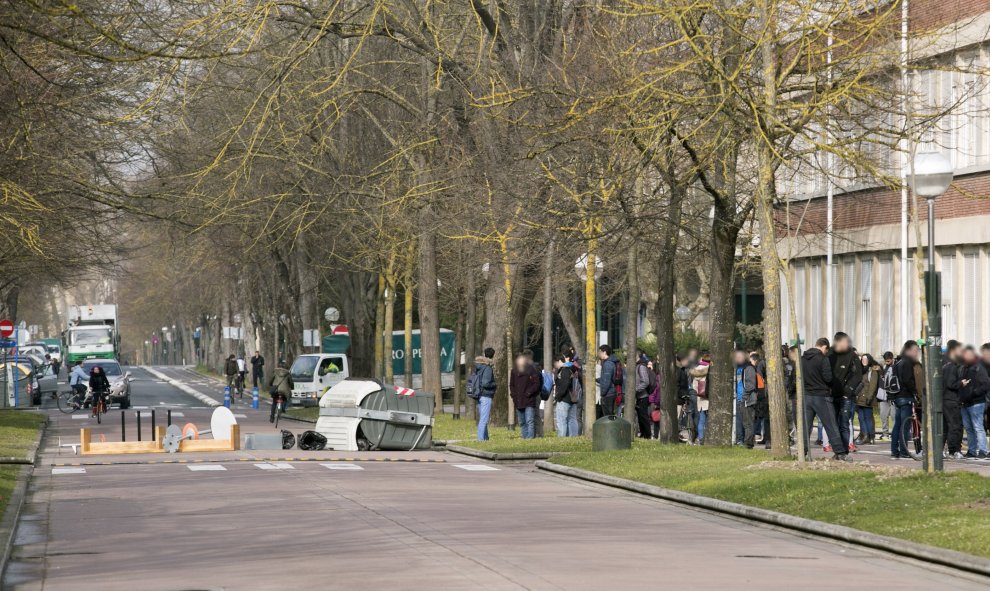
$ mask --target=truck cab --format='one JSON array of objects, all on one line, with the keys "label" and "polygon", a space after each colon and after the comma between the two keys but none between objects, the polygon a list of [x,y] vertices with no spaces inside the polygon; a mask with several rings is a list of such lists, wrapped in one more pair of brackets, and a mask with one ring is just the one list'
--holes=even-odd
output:
[{"label": "truck cab", "polygon": [[290,372],[294,385],[290,402],[294,405],[309,406],[316,406],[322,394],[329,388],[349,377],[349,366],[347,357],[343,354],[332,353],[330,354],[308,354],[297,356],[291,367]]}]

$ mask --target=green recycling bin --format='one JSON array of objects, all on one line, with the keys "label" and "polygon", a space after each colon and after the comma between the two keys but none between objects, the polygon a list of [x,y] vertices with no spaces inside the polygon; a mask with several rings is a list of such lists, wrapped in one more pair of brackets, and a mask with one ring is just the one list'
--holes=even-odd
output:
[{"label": "green recycling bin", "polygon": [[630,449],[632,445],[632,426],[629,422],[618,416],[605,416],[595,421],[593,425],[592,436],[593,451],[604,451]]}]

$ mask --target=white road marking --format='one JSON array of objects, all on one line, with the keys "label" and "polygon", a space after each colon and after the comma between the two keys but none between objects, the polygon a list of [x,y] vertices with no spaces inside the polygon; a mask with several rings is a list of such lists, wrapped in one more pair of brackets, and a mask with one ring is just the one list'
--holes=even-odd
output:
[{"label": "white road marking", "polygon": [[192,471],[226,471],[226,468],[224,466],[217,464],[201,464],[197,465],[187,465],[187,468]]},{"label": "white road marking", "polygon": [[236,414],[236,413],[232,415],[236,418],[247,418],[247,415],[245,414]]},{"label": "white road marking", "polygon": [[467,471],[498,471],[499,469],[495,467],[486,465],[478,464],[453,464],[453,466]]},{"label": "white road marking", "polygon": [[277,462],[273,463],[263,463],[253,464],[258,468],[265,470],[289,470],[294,469],[294,466],[291,464],[283,462]]},{"label": "white road marking", "polygon": [[83,420],[88,419],[90,415],[88,413],[85,413],[81,414],[74,414],[70,417],[74,420]]},{"label": "white road marking", "polygon": [[68,467],[57,467],[52,469],[52,475],[65,474],[82,474],[86,473],[86,469],[81,467],[76,468]]},{"label": "white road marking", "polygon": [[345,463],[324,463],[320,465],[331,470],[345,470],[356,471],[363,470],[364,468],[355,464]]}]

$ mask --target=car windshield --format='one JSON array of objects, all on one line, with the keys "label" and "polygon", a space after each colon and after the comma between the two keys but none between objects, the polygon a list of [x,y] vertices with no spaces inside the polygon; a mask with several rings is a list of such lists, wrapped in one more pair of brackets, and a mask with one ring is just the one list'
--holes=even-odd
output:
[{"label": "car windshield", "polygon": [[70,340],[72,345],[103,345],[111,343],[111,334],[109,329],[103,328],[92,328],[94,329],[74,330],[70,331]]},{"label": "car windshield", "polygon": [[60,353],[60,346],[56,345],[49,345],[47,348],[49,353]]},{"label": "car windshield", "polygon": [[90,360],[84,362],[82,366],[84,371],[89,374],[93,368],[99,366],[107,377],[121,376],[122,372],[120,366],[116,361],[96,360]]},{"label": "car windshield", "polygon": [[295,360],[290,369],[291,376],[294,382],[309,382],[313,381],[314,373],[316,367],[319,359],[317,356],[300,356]]}]

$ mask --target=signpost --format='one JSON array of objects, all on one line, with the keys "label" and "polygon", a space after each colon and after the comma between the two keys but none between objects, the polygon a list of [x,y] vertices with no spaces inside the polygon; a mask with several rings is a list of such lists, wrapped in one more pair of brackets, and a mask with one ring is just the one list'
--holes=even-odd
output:
[{"label": "signpost", "polygon": [[3,407],[7,407],[9,403],[8,398],[8,384],[14,375],[7,363],[7,349],[16,346],[16,341],[7,340],[14,332],[14,323],[8,319],[4,319],[0,321],[0,335],[3,339],[0,343],[3,353],[3,366],[2,370],[7,374],[4,376],[3,397]]}]

